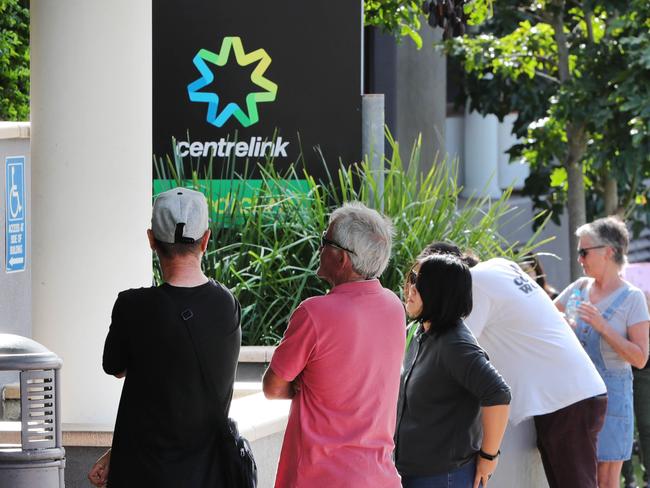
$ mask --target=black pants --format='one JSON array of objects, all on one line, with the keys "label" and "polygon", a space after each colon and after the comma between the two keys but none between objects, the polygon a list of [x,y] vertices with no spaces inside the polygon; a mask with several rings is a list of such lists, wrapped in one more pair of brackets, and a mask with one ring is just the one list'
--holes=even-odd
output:
[{"label": "black pants", "polygon": [[597,471],[597,436],[603,425],[607,406],[607,398],[605,394],[580,401],[554,412],[534,417],[537,434],[537,445],[540,452],[545,472],[550,488],[598,488]]}]

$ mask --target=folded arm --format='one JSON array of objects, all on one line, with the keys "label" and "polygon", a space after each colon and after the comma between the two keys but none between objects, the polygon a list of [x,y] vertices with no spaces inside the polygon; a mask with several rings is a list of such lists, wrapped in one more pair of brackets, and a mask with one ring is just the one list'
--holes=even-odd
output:
[{"label": "folded arm", "polygon": [[285,380],[276,374],[270,366],[266,371],[263,378],[263,390],[264,394],[267,399],[290,399],[294,397],[299,388],[298,381],[297,379],[292,382]]}]

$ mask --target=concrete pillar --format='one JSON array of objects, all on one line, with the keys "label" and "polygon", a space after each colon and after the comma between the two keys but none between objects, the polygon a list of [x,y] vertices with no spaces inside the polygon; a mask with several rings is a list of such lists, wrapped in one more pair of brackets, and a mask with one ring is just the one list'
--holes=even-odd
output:
[{"label": "concrete pillar", "polygon": [[501,194],[498,184],[498,118],[493,115],[483,116],[477,112],[467,112],[465,117],[464,152],[464,185],[462,196],[469,197],[473,194],[480,196],[488,196],[492,198],[499,198]]},{"label": "concrete pillar", "polygon": [[382,33],[377,29],[367,29],[366,45],[366,92],[371,93],[385,93],[385,117],[386,123],[394,138],[400,143],[400,155],[406,166],[413,144],[418,136],[422,134],[421,163],[422,170],[428,172],[437,156],[440,161],[445,155],[445,123],[447,102],[446,97],[446,57],[435,50],[433,44],[441,39],[441,31],[424,24],[420,31],[423,41],[423,47],[419,51],[411,40],[405,38],[398,44],[392,35]]},{"label": "concrete pillar", "polygon": [[62,381],[62,418],[65,423],[114,423],[122,382],[103,373],[101,367],[103,343],[109,325],[112,306],[119,290],[151,284],[151,256],[144,233],[150,222],[152,165],[151,100],[151,0],[56,0],[31,0],[31,69],[33,256],[33,337],[63,358]]},{"label": "concrete pillar", "polygon": [[442,33],[441,29],[434,29],[425,23],[420,30],[424,46],[419,51],[411,41],[405,38],[396,48],[396,124],[395,137],[399,141],[403,160],[407,162],[412,146],[418,134],[422,134],[421,163],[422,172],[427,172],[435,162],[441,161],[445,155],[445,128],[447,101],[446,83],[447,77],[446,57],[434,48],[434,43],[441,40]]},{"label": "concrete pillar", "polygon": [[500,188],[504,189],[513,184],[516,190],[522,190],[526,178],[529,174],[529,166],[520,160],[510,162],[509,154],[505,152],[518,142],[516,136],[512,134],[512,128],[517,116],[516,114],[510,114],[505,117],[503,122],[499,124],[498,131],[498,183]]},{"label": "concrete pillar", "polygon": [[457,176],[456,181],[458,185],[464,185],[464,177],[462,169],[464,166],[463,155],[464,157],[464,117],[461,115],[455,115],[446,118],[445,146],[446,148],[446,161],[447,165],[450,170],[457,170]]},{"label": "concrete pillar", "polygon": [[[376,209],[383,212],[384,176],[384,161],[385,155],[384,126],[385,122],[384,111],[384,94],[367,94],[362,96],[362,152],[363,156],[368,158],[370,168],[374,176],[379,204]],[[370,200],[372,203],[376,195],[372,194]]]}]

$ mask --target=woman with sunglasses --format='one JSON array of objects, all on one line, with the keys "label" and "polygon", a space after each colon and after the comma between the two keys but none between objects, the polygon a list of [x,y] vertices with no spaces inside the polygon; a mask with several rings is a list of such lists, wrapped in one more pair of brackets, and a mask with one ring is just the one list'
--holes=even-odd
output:
[{"label": "woman with sunglasses", "polygon": [[564,313],[570,297],[579,297],[578,318],[571,326],[605,382],[608,392],[608,403],[604,426],[599,434],[597,447],[599,488],[619,488],[622,463],[631,457],[634,424],[633,417],[632,375],[631,366],[642,368],[648,360],[650,317],[643,292],[621,278],[621,271],[626,262],[629,237],[625,223],[616,217],[606,217],[577,228],[579,261],[586,276],[577,280],[566,288],[555,301],[557,308]]},{"label": "woman with sunglasses", "polygon": [[419,260],[408,275],[406,287],[406,310],[409,317],[418,320],[420,325],[407,350],[401,380],[395,441],[395,462],[405,488],[470,488],[485,487],[498,462],[499,449],[507,423],[510,399],[510,389],[488,359],[463,321],[472,310],[472,278],[468,267],[455,255],[432,255]]}]

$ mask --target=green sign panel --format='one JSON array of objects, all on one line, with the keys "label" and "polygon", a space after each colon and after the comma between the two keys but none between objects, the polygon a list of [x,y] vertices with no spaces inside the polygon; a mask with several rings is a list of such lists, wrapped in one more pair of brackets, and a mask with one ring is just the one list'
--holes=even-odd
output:
[{"label": "green sign panel", "polygon": [[[239,179],[231,180],[207,180],[187,180],[180,182],[180,186],[195,188],[203,192],[207,197],[211,221],[219,226],[229,227],[242,221],[242,213],[255,206],[263,205],[273,210],[275,204],[281,201],[285,203],[294,201],[296,205],[306,205],[309,188],[309,183],[305,180],[280,180],[266,181],[261,179],[243,180]],[[165,179],[154,179],[153,184],[154,196],[179,186],[177,180]]]}]

